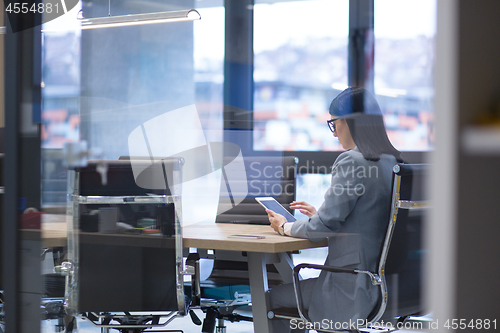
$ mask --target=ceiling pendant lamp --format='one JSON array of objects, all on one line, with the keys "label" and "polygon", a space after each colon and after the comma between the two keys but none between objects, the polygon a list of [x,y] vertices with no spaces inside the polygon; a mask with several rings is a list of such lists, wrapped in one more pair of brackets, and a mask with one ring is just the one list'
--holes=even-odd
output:
[{"label": "ceiling pendant lamp", "polygon": [[151,24],[171,22],[200,20],[201,18],[200,14],[194,8],[189,10],[151,13],[143,14],[137,14],[117,16],[113,16],[94,18],[84,18],[80,19],[81,25],[81,29],[92,29],[113,27],[126,26]]}]

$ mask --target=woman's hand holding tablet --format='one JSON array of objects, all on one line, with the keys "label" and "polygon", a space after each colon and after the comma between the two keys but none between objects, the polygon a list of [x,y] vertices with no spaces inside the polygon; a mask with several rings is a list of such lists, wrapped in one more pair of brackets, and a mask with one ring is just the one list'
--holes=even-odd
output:
[{"label": "woman's hand holding tablet", "polygon": [[287,222],[295,222],[296,218],[278,202],[272,197],[255,197],[256,201],[260,203],[264,208],[274,211],[274,212],[284,216],[285,217]]}]

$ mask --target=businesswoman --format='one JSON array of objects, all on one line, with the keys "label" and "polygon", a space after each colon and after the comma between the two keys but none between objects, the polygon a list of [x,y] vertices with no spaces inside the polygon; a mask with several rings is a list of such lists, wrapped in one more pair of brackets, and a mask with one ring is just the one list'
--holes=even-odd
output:
[{"label": "businesswoman", "polygon": [[[392,169],[395,164],[402,161],[400,152],[393,147],[387,136],[380,108],[373,95],[365,89],[358,87],[352,87],[343,91],[332,101],[329,111],[332,119],[327,122],[330,129],[346,151],[340,154],[332,166],[331,185],[325,195],[323,204],[317,210],[308,203],[301,201],[292,203],[291,208],[298,209],[310,218],[291,223],[287,223],[284,217],[267,209],[271,226],[274,230],[283,235],[319,241],[328,238],[328,256],[324,265],[365,270],[376,271],[377,260],[383,241],[389,217]],[[364,274],[333,273],[322,271],[319,277],[300,281],[300,288],[303,305],[311,322],[320,323],[320,327],[333,329],[337,325],[356,323],[356,319],[366,319],[377,303],[378,299],[378,289],[372,285],[368,277]],[[288,307],[297,307],[292,284],[284,284],[274,287],[269,294],[271,308]],[[294,323],[282,320],[272,320],[273,331],[281,333],[297,327]],[[345,234],[338,237],[330,237],[338,234]]]}]

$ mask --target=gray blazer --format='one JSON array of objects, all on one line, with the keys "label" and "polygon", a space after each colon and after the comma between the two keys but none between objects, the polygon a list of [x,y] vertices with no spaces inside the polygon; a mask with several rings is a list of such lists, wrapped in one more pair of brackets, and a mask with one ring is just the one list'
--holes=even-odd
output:
[{"label": "gray blazer", "polygon": [[[331,186],[325,195],[325,200],[315,215],[308,219],[295,221],[291,230],[292,236],[317,241],[329,237],[329,252],[325,265],[376,271],[378,257],[383,241],[389,218],[392,169],[397,162],[392,155],[381,155],[380,161],[369,161],[364,158],[357,148],[341,153],[333,165]],[[378,301],[378,288],[372,285],[368,277],[364,274],[333,273],[322,271],[313,290],[308,313],[311,321],[320,322],[325,319],[341,323],[356,323],[356,319],[366,319]]]}]

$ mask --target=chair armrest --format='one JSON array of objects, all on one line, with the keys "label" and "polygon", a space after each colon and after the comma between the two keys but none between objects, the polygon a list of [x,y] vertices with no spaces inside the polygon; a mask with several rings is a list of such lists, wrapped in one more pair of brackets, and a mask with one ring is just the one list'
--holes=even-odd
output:
[{"label": "chair armrest", "polygon": [[309,268],[328,271],[330,272],[349,273],[354,274],[358,274],[359,270],[350,269],[338,267],[322,265],[314,264],[303,263],[298,265],[294,267],[293,272],[294,270],[294,274],[298,274],[301,268]]},{"label": "chair armrest", "polygon": [[364,270],[352,269],[348,269],[339,267],[322,265],[302,263],[294,267],[293,271],[294,277],[297,276],[301,268],[309,268],[322,270],[332,272],[342,273],[359,274],[359,273],[368,275],[370,278],[373,285],[378,285],[382,283],[381,279],[378,274],[373,273],[369,271]]},{"label": "chair armrest", "polygon": [[295,266],[293,270],[293,283],[294,291],[296,299],[298,312],[301,318],[306,321],[309,321],[303,313],[302,308],[302,299],[299,288],[299,271],[303,268],[308,268],[321,270],[330,272],[335,273],[339,273],[360,274],[358,273],[366,274],[369,276],[373,285],[378,285],[383,282],[378,275],[368,271],[355,269],[351,269],[331,266],[304,263]]},{"label": "chair armrest", "polygon": [[309,268],[328,271],[331,272],[357,274],[359,273],[359,270],[350,269],[323,265],[302,263],[294,267],[293,272],[293,284],[294,290],[297,306],[298,312],[300,316],[304,321],[308,322],[310,320],[303,315],[302,306],[302,299],[299,288],[298,278],[299,272],[302,268]]}]

